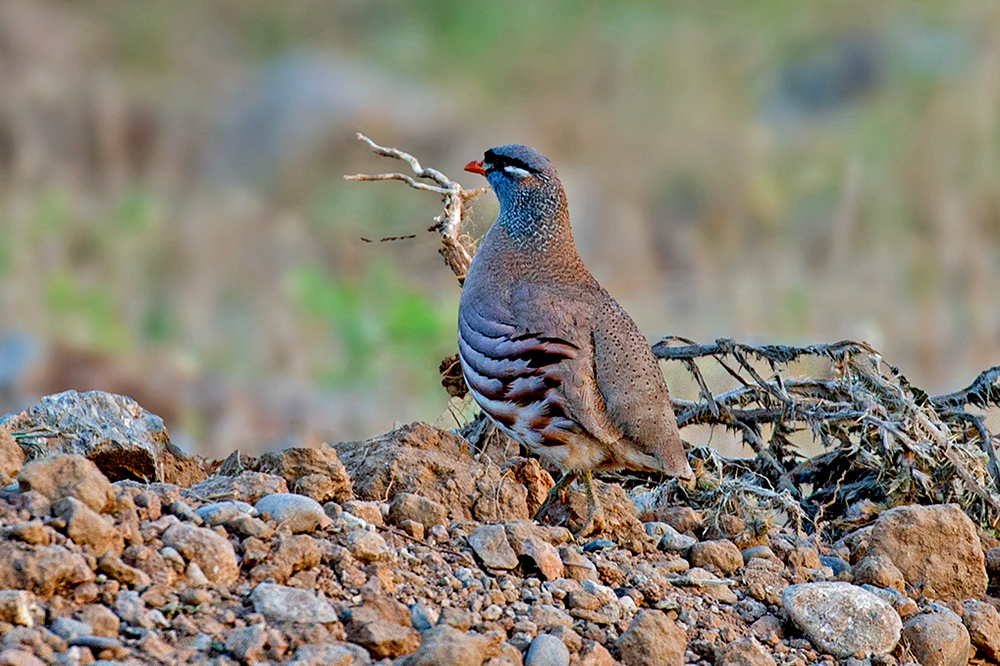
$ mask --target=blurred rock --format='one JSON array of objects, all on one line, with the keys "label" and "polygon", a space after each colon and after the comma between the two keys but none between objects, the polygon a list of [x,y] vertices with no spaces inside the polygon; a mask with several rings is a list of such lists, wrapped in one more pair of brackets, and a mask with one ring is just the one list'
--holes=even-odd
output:
[{"label": "blurred rock", "polygon": [[306,496],[289,493],[279,493],[262,497],[253,507],[261,514],[267,515],[280,526],[286,527],[294,533],[311,532],[321,525],[329,523],[330,519],[326,515],[322,506],[315,500]]},{"label": "blurred rock", "polygon": [[18,471],[22,466],[24,462],[24,456],[22,451],[15,440],[10,431],[0,426],[0,485],[6,485],[12,482],[16,477]]},{"label": "blurred rock", "polygon": [[253,504],[265,496],[280,493],[288,493],[288,487],[283,477],[257,472],[247,471],[233,477],[220,475],[210,477],[192,486],[185,491],[185,495],[200,498],[210,498],[215,501],[238,500]]},{"label": "blurred rock", "polygon": [[958,615],[947,609],[939,608],[934,611],[915,615],[907,620],[903,627],[903,634],[904,645],[922,666],[967,666],[970,656],[971,641],[969,633]]},{"label": "blurred rock", "polygon": [[163,544],[174,548],[188,561],[196,563],[212,583],[227,584],[235,583],[239,575],[239,565],[233,548],[229,541],[211,529],[184,524],[178,524],[170,527],[162,534]]},{"label": "blurred rock", "polygon": [[404,666],[436,666],[446,664],[450,666],[481,666],[487,660],[500,654],[499,642],[486,637],[458,630],[448,625],[440,625],[424,632],[418,649],[403,662]]},{"label": "blurred rock", "polygon": [[638,612],[626,631],[622,635],[619,642],[622,662],[627,666],[682,666],[685,662],[685,651],[687,647],[687,637],[684,631],[661,611],[644,609]]},{"label": "blurred rock", "polygon": [[969,633],[971,641],[987,658],[995,662],[1000,661],[1000,614],[995,607],[985,602],[968,599],[963,602],[962,611],[963,609],[962,620]]},{"label": "blurred rock", "polygon": [[149,413],[129,397],[96,391],[81,393],[72,390],[44,397],[40,403],[18,414],[9,415],[0,420],[0,427],[15,432],[44,432],[45,436],[26,439],[36,458],[63,454],[74,454],[84,456],[93,461],[109,480],[131,479],[189,485],[206,477],[198,459],[187,457],[178,449],[170,444],[168,434],[161,418]]},{"label": "blurred rock", "polygon": [[30,627],[34,625],[31,610],[34,600],[34,595],[28,591],[0,589],[0,622],[10,624]]},{"label": "blurred rock", "polygon": [[364,600],[362,604],[349,610],[345,626],[348,640],[365,648],[376,658],[395,658],[415,652],[421,643],[421,634],[411,627],[410,611],[394,598],[379,595]]},{"label": "blurred rock", "polygon": [[18,474],[19,490],[37,492],[44,496],[51,502],[67,497],[76,498],[95,511],[100,512],[110,511],[114,505],[115,497],[111,484],[92,461],[80,455],[66,454],[33,461],[23,466]]},{"label": "blurred rock", "polygon": [[0,541],[0,589],[14,590],[19,589],[30,591],[42,598],[48,598],[71,587],[94,580],[94,574],[83,557],[60,545],[42,546],[30,546],[16,543]]},{"label": "blurred rock", "polygon": [[726,646],[719,661],[717,666],[775,666],[776,662],[772,655],[766,650],[752,637],[737,640]]},{"label": "blurred rock", "polygon": [[367,652],[359,646],[345,643],[337,643],[333,644],[310,644],[299,646],[288,666],[367,666],[372,662]]},{"label": "blurred rock", "polygon": [[[339,460],[333,447],[326,444],[315,448],[290,448],[277,452],[262,454],[249,469],[269,474],[274,474],[284,478],[290,489],[294,492],[308,495],[318,502],[334,501],[342,504],[353,499],[352,483],[343,464]],[[326,479],[329,485],[320,485],[314,477],[318,475]],[[298,490],[297,486],[300,482],[304,483],[304,488]]]},{"label": "blurred rock", "polygon": [[356,496],[370,500],[391,500],[397,492],[408,492],[423,496],[448,508],[450,519],[492,522],[503,519],[527,519],[526,488],[505,478],[496,466],[483,466],[470,455],[466,441],[457,436],[422,423],[413,423],[383,435],[361,442],[342,442],[334,445],[353,482]]},{"label": "blurred rock", "polygon": [[280,623],[288,622],[309,624],[320,623],[339,623],[336,611],[328,601],[319,598],[311,591],[269,583],[260,583],[254,588],[249,597],[255,611],[265,617],[269,622]]},{"label": "blurred rock", "polygon": [[973,523],[956,504],[924,506],[914,505],[897,507],[883,513],[872,527],[866,554],[886,557],[901,572],[907,583],[929,598],[960,601],[967,598],[983,599],[988,583],[983,551]]},{"label": "blurred rock", "polygon": [[558,638],[550,634],[539,634],[532,642],[525,656],[524,666],[570,666],[570,653],[565,644]]},{"label": "blurred rock", "polygon": [[842,582],[820,582],[792,585],[782,593],[782,605],[792,620],[818,649],[840,657],[856,655],[875,656],[888,654],[900,640],[901,620],[890,604],[858,586]]}]

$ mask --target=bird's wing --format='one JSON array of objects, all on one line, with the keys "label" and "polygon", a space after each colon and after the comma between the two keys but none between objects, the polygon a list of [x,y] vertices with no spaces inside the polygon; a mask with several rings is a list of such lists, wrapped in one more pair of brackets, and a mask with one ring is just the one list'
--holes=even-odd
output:
[{"label": "bird's wing", "polygon": [[604,401],[598,388],[594,365],[594,341],[591,332],[593,321],[593,304],[589,297],[597,295],[596,289],[587,289],[577,294],[533,284],[512,290],[511,315],[518,335],[538,340],[556,340],[574,349],[574,353],[547,367],[543,391],[566,419],[576,425],[574,430],[582,431],[597,440],[610,444],[621,440],[622,432],[607,420]]},{"label": "bird's wing", "polygon": [[511,307],[498,300],[482,299],[459,308],[459,348],[465,379],[481,404],[494,420],[514,431],[546,430],[545,437],[558,441],[563,435],[578,432],[581,426],[567,411],[557,388],[563,383],[568,362],[575,360],[582,353],[580,347],[570,340],[554,335],[549,327],[525,327]]},{"label": "bird's wing", "polygon": [[601,297],[594,305],[594,318],[592,323],[593,365],[597,388],[603,400],[607,418],[636,448],[655,459],[662,472],[688,477],[691,473],[680,439],[665,380],[657,361],[646,340],[630,317],[612,297],[602,290]]}]

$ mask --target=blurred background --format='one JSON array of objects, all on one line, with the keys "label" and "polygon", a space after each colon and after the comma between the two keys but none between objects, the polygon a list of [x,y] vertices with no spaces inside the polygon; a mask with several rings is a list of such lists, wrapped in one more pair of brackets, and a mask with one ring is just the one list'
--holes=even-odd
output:
[{"label": "blurred background", "polygon": [[[515,142],[536,146],[554,162],[567,188],[578,246],[591,271],[624,304],[651,340],[673,333],[708,343],[718,337],[791,344],[854,339],[869,341],[916,384],[933,393],[957,389],[1000,360],[1000,8],[996,0],[793,1],[411,2],[204,0],[1,0],[0,5],[0,414],[32,405],[39,396],[71,388],[124,392],[164,419],[177,445],[215,458],[307,441],[364,438],[417,418],[450,428],[462,406],[450,405],[437,375],[439,360],[456,351],[457,283],[437,255],[438,237],[425,231],[441,208],[437,197],[394,183],[348,183],[341,174],[397,169],[355,139],[355,131],[410,152],[472,188],[484,183],[460,168],[493,145]],[[481,236],[496,213],[489,194],[473,204],[468,232]],[[416,239],[382,243],[360,240],[410,234]]]}]

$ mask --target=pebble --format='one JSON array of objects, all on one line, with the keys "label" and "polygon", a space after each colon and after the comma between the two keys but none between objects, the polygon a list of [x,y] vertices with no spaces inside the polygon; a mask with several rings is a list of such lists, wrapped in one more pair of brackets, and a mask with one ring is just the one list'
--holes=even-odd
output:
[{"label": "pebble", "polygon": [[727,645],[722,654],[721,659],[717,662],[718,666],[777,666],[774,657],[752,637],[738,639]]},{"label": "pebble", "polygon": [[589,541],[581,547],[583,551],[589,553],[597,552],[615,547],[615,543],[607,539],[600,538]]},{"label": "pebble", "polygon": [[564,565],[555,546],[535,535],[529,535],[520,543],[517,554],[527,559],[535,565],[545,580],[551,581],[564,577]]},{"label": "pebble", "polygon": [[688,559],[693,567],[713,568],[723,574],[729,574],[738,570],[744,565],[743,557],[740,551],[730,540],[712,540],[697,543],[690,547]]}]

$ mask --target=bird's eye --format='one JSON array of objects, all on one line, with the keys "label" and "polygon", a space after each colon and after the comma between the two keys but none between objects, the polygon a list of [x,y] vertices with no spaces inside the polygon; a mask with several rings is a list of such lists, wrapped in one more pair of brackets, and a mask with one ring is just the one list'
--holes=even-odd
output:
[{"label": "bird's eye", "polygon": [[506,165],[503,170],[508,174],[518,179],[522,179],[530,175],[530,172],[524,169],[510,165]]}]

